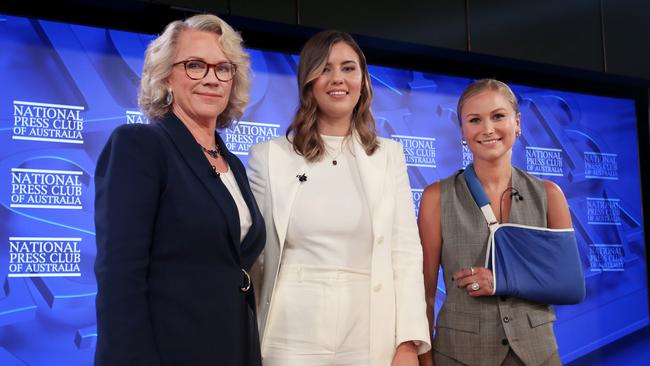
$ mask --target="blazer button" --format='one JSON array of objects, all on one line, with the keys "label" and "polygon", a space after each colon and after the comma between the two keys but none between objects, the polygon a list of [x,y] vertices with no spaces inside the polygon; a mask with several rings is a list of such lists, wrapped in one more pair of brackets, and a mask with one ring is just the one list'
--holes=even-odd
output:
[{"label": "blazer button", "polygon": [[508,340],[504,338],[503,340],[502,338],[501,344],[505,346],[509,344]]},{"label": "blazer button", "polygon": [[383,244],[384,240],[384,237],[383,236],[379,236],[376,241],[376,244],[379,245]]},{"label": "blazer button", "polygon": [[379,292],[381,290],[382,286],[380,283],[376,283],[373,287],[373,289],[375,292]]},{"label": "blazer button", "polygon": [[508,323],[510,320],[511,319],[507,316],[503,318],[503,322],[505,323]]}]

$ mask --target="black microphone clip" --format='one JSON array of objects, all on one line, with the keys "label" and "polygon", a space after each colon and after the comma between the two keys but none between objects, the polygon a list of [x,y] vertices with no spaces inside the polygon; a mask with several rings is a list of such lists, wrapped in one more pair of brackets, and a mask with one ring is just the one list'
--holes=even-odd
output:
[{"label": "black microphone clip", "polygon": [[521,201],[525,199],[524,198],[519,192],[517,189],[512,188],[511,198],[512,197],[514,196],[517,201]]},{"label": "black microphone clip", "polygon": [[298,179],[300,183],[307,181],[307,175],[304,173],[300,174],[295,176],[298,178]]},{"label": "black microphone clip", "polygon": [[218,178],[220,177],[220,173],[217,170],[215,165],[211,165],[212,169],[212,173],[214,178]]}]

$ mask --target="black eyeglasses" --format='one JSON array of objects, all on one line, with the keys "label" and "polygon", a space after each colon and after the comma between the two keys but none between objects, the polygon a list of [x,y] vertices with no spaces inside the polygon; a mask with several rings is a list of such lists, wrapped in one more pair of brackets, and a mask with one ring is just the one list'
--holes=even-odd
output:
[{"label": "black eyeglasses", "polygon": [[223,82],[227,82],[233,79],[236,73],[237,68],[236,65],[230,62],[223,62],[216,64],[210,64],[200,60],[185,60],[174,63],[172,66],[183,64],[187,76],[193,80],[200,80],[206,77],[210,69],[213,68],[216,78]]}]

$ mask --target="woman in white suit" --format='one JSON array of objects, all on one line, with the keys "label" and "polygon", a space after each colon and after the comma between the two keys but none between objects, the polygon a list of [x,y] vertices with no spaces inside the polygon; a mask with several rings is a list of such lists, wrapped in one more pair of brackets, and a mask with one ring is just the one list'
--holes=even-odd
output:
[{"label": "woman in white suit", "polygon": [[254,145],[249,154],[249,179],[266,221],[267,245],[263,258],[259,315],[264,365],[418,365],[417,355],[430,349],[422,271],[422,256],[403,151],[397,142],[377,137],[375,123],[370,110],[372,91],[365,57],[356,43],[348,34],[336,31],[324,31],[309,39],[301,52],[298,73],[300,105],[286,136]]}]

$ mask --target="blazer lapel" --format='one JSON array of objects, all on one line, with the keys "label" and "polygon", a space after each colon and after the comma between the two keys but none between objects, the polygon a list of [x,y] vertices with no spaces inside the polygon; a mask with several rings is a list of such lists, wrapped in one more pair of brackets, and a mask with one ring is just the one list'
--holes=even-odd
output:
[{"label": "blazer lapel", "polygon": [[256,204],[251,190],[250,189],[247,176],[245,170],[240,169],[240,163],[237,157],[228,150],[226,148],[220,136],[217,134],[217,141],[222,147],[222,153],[234,175],[243,198],[248,208],[251,218],[251,226],[241,243],[242,252],[246,251],[250,245],[253,245],[259,235],[259,231],[263,229],[261,213]]},{"label": "blazer lapel", "polygon": [[385,184],[387,171],[387,146],[383,145],[370,156],[368,156],[364,149],[356,132],[355,132],[352,140],[353,150],[358,166],[363,188],[370,212],[374,228],[375,222],[376,213]]},{"label": "blazer lapel", "polygon": [[[309,184],[309,171],[310,167],[306,160],[301,156],[294,152],[291,143],[283,139],[279,139],[270,142],[269,151],[269,183],[271,187],[273,206],[273,214],[274,222],[280,246],[280,250],[282,250],[286,236],[292,206],[296,195],[300,186],[304,184]],[[297,176],[305,174],[307,180],[301,182]]]},{"label": "blazer lapel", "polygon": [[[236,205],[229,192],[220,179],[215,177],[212,167],[204,156],[199,146],[190,132],[180,120],[174,115],[170,113],[160,121],[161,126],[168,134],[171,140],[176,146],[180,154],[187,164],[210,194],[224,214],[231,239],[231,243],[238,254],[240,250],[240,226],[238,213]],[[220,146],[225,149],[223,142]]]}]

